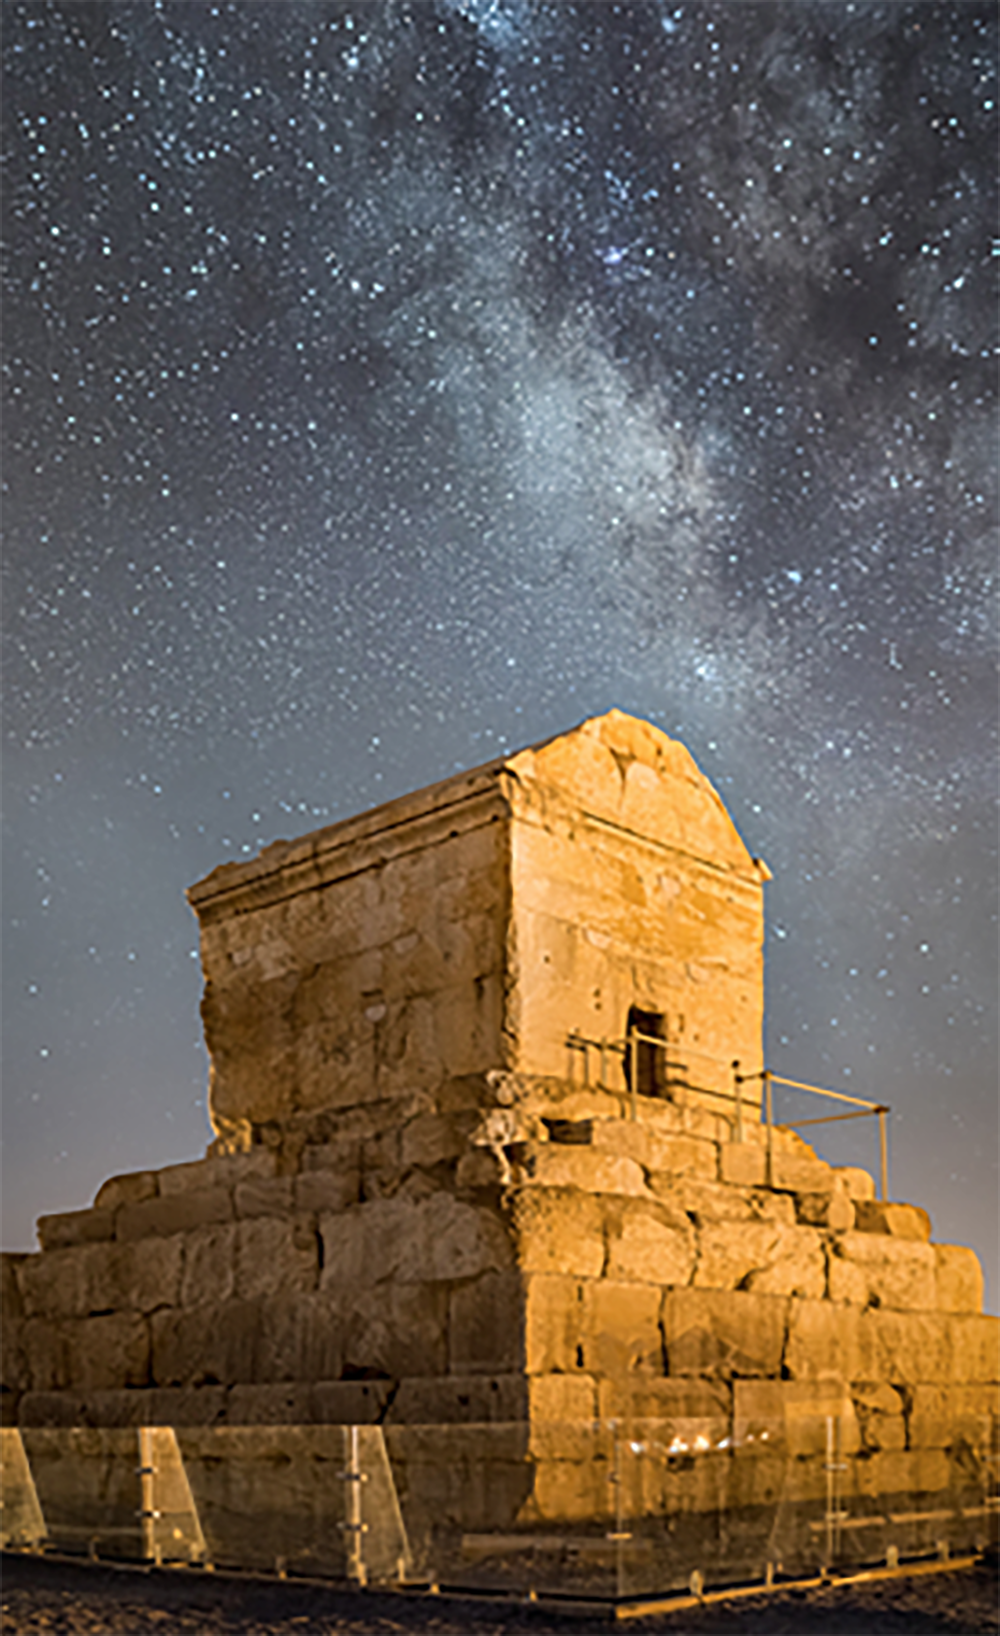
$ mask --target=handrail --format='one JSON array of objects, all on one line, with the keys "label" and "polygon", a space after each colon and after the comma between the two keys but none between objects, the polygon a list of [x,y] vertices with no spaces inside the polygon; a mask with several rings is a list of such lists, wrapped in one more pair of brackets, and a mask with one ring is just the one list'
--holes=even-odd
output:
[{"label": "handrail", "polygon": [[[890,1106],[811,1084],[792,1080],[767,1068],[741,1075],[739,1059],[731,1064],[735,1089],[733,1095],[709,1087],[685,1086],[698,1094],[736,1103],[735,1119],[721,1115],[731,1126],[735,1124],[735,1141],[743,1141],[743,1085],[759,1080],[763,1081],[765,1117],[768,1185],[773,1183],[773,1105],[772,1086],[776,1084],[850,1105],[861,1111],[788,1122],[784,1129],[802,1128],[854,1118],[873,1116],[879,1120],[879,1196],[883,1202],[889,1198],[887,1117],[891,1114]],[[584,1051],[585,1073],[589,1080],[587,1051],[592,1047],[601,1052],[600,1088],[605,1088],[604,1077],[606,1054],[609,1050],[629,1060],[630,1118],[635,1122],[638,1112],[638,1045],[643,1044],[678,1054],[674,1061],[667,1057],[665,1067],[686,1070],[687,1064],[679,1058],[690,1056],[720,1063],[720,1056],[633,1029],[622,1039],[590,1039],[574,1028],[567,1036],[567,1047]]]}]

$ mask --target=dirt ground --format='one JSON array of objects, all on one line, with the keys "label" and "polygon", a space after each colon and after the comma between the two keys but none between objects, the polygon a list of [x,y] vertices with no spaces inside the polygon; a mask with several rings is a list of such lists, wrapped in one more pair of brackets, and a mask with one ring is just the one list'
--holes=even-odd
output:
[{"label": "dirt ground", "polygon": [[736,1636],[881,1636],[889,1632],[918,1636],[980,1635],[999,1632],[997,1563],[981,1563],[977,1568],[853,1586],[832,1586],[722,1603],[616,1624],[612,1613],[595,1614],[451,1598],[352,1591],[341,1588],[201,1574],[119,1568],[13,1555],[3,1558],[2,1636],[338,1636],[561,1636],[586,1635],[617,1628],[644,1636],[683,1632],[695,1636]]}]

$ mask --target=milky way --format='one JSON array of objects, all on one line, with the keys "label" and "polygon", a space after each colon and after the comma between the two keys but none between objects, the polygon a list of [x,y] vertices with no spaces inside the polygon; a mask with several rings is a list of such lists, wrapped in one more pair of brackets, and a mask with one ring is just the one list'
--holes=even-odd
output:
[{"label": "milky way", "polygon": [[[620,706],[680,737],[722,793],[751,851],[768,859],[768,1057],[780,1071],[893,1104],[893,1192],[929,1206],[940,1238],[972,1243],[996,1264],[996,727],[995,190],[997,14],[993,4],[548,4],[532,0],[98,4],[4,7],[5,475],[5,1243],[27,1246],[38,1212],[85,1205],[106,1173],[199,1154],[207,1138],[195,928],[182,889],[213,866]],[[873,1164],[871,1131],[826,1139],[829,1156]]]}]

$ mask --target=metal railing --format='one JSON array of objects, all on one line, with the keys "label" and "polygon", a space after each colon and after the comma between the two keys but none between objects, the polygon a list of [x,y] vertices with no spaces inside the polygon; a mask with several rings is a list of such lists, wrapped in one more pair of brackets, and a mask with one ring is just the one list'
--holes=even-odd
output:
[{"label": "metal railing", "polygon": [[892,1113],[889,1105],[870,1101],[826,1088],[791,1080],[768,1069],[745,1075],[739,1074],[739,1060],[733,1062],[734,1081],[740,1101],[742,1084],[758,1080],[763,1081],[767,1148],[768,1177],[770,1182],[773,1171],[773,1084],[780,1084],[792,1089],[851,1105],[860,1111],[786,1122],[783,1128],[797,1129],[872,1116],[878,1118],[880,1198],[884,1202],[889,1198],[887,1118]]},{"label": "metal railing", "polygon": [[762,1081],[766,1137],[767,1173],[769,1185],[773,1179],[773,1088],[774,1084],[853,1106],[856,1111],[785,1122],[780,1128],[798,1129],[872,1116],[878,1119],[879,1165],[879,1197],[883,1202],[889,1199],[888,1148],[888,1122],[891,1106],[803,1082],[794,1081],[765,1068],[752,1073],[740,1073],[740,1060],[732,1061],[733,1092],[690,1083],[686,1077],[671,1079],[671,1074],[687,1075],[687,1062],[671,1058],[670,1053],[682,1052],[684,1057],[695,1057],[721,1065],[719,1056],[632,1028],[623,1038],[590,1038],[573,1029],[566,1037],[567,1048],[583,1054],[585,1084],[589,1084],[589,1051],[598,1051],[600,1064],[597,1089],[612,1090],[608,1082],[608,1054],[619,1057],[629,1096],[629,1118],[634,1122],[638,1117],[639,1079],[639,1048],[641,1044],[664,1052],[664,1091],[684,1090],[734,1105],[732,1114],[719,1110],[719,1116],[729,1124],[736,1142],[744,1141],[744,1085]]}]

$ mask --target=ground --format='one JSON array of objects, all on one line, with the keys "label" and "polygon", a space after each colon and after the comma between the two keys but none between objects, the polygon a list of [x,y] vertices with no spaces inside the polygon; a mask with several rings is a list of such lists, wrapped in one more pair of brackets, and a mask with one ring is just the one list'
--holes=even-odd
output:
[{"label": "ground", "polygon": [[785,1592],[766,1598],[714,1604],[618,1625],[610,1614],[554,1613],[546,1608],[345,1590],[341,1588],[168,1571],[156,1572],[16,1556],[4,1557],[2,1636],[246,1636],[479,1636],[585,1636],[616,1628],[643,1636],[676,1633],[704,1636],[745,1633],[768,1636],[884,1636],[896,1631],[911,1636],[991,1636],[999,1630],[996,1561],[965,1570],[849,1586]]}]

